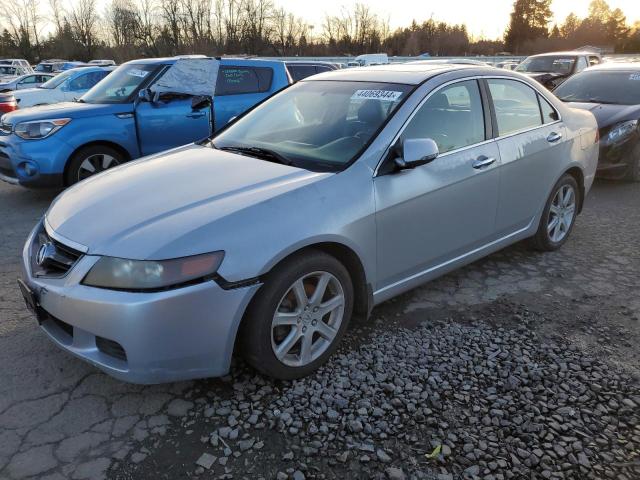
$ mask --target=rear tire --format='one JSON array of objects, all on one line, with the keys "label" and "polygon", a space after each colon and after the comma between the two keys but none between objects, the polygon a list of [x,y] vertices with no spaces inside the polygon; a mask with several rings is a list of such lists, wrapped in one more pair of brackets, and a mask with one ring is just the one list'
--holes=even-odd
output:
[{"label": "rear tire", "polygon": [[95,145],[82,148],[72,156],[65,173],[65,181],[67,185],[72,185],[91,176],[123,163],[125,159],[120,152],[111,147],[104,145]]},{"label": "rear tire", "polygon": [[276,379],[289,380],[306,376],[324,364],[340,343],[352,315],[354,301],[353,284],[347,269],[336,258],[318,250],[311,250],[292,256],[273,269],[266,277],[264,283],[249,307],[239,333],[239,340],[243,355],[248,363],[260,372]]},{"label": "rear tire", "polygon": [[581,200],[579,188],[575,178],[569,174],[565,174],[555,185],[548,199],[543,212],[537,232],[530,240],[532,247],[540,251],[554,251],[560,248],[568,239],[572,231],[578,211]]},{"label": "rear tire", "polygon": [[629,165],[629,169],[624,179],[631,182],[640,182],[640,143],[634,149],[631,155],[632,159],[632,163]]}]

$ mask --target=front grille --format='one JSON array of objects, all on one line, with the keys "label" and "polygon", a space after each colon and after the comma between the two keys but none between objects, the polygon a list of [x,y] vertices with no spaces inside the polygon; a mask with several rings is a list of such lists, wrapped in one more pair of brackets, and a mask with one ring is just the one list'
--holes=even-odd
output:
[{"label": "front grille", "polygon": [[96,336],[96,345],[99,351],[105,354],[122,361],[126,362],[127,360],[126,353],[123,347],[117,342],[102,337]]},{"label": "front grille", "polygon": [[[34,276],[39,277],[62,277],[72,268],[82,255],[82,253],[55,240],[48,235],[44,227],[42,227],[41,231],[37,234],[31,251],[31,265]],[[39,264],[38,260],[39,252],[44,245],[46,255]]]},{"label": "front grille", "polygon": [[11,177],[15,177],[15,173],[13,167],[9,158],[6,154],[0,151],[0,174]]}]

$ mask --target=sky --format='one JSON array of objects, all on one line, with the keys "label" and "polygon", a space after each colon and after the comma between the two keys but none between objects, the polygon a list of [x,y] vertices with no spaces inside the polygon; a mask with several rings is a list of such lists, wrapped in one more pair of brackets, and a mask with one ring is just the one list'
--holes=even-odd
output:
[{"label": "sky", "polygon": [[[430,17],[450,23],[463,23],[467,25],[468,30],[474,37],[501,38],[508,23],[514,0],[360,0],[360,2],[369,5],[372,10],[383,18],[388,18],[392,29],[409,25],[413,19],[420,22]],[[349,8],[356,4],[355,0],[275,0],[276,4],[305,19],[320,32],[324,16],[338,14],[343,6]],[[552,0],[552,10],[558,23],[562,23],[569,13],[574,12],[580,17],[586,17],[590,0]],[[640,0],[606,0],[612,9],[619,8],[624,12],[630,24],[640,19]]]}]

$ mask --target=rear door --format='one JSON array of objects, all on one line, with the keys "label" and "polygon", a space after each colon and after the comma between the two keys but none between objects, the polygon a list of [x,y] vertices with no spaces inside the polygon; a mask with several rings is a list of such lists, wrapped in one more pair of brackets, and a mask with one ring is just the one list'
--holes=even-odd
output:
[{"label": "rear door", "polygon": [[215,123],[214,128],[218,130],[228,123],[233,118],[240,115],[271,94],[271,88],[274,73],[271,67],[220,65],[214,100]]},{"label": "rear door", "polygon": [[490,138],[488,111],[486,114],[477,80],[462,80],[443,87],[428,96],[426,100],[414,113],[399,138],[399,144],[408,139],[431,138],[438,144],[440,155],[431,163],[412,169],[374,177],[378,250],[378,290],[384,290],[430,271],[435,271],[452,260],[490,242],[494,237],[499,185],[499,154],[497,146]]},{"label": "rear door", "polygon": [[556,166],[560,157],[568,158],[570,145],[565,141],[565,128],[556,110],[542,95],[526,83],[515,79],[489,78],[486,82],[492,105],[492,112],[497,129],[497,143],[500,153],[501,163],[500,195],[496,220],[496,228],[499,235],[506,235],[530,226],[546,201],[548,194],[558,170]]}]

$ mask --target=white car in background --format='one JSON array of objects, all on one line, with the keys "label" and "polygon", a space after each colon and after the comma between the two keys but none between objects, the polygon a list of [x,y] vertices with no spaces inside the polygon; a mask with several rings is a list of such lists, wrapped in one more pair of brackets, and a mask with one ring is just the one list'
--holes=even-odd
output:
[{"label": "white car in background", "polygon": [[35,88],[52,79],[55,75],[43,73],[32,73],[30,74],[21,75],[13,78],[6,77],[0,78],[0,93],[18,90]]},{"label": "white car in background", "polygon": [[111,72],[114,67],[84,67],[69,70],[58,75],[36,88],[25,89],[17,91],[14,95],[19,109],[34,106],[52,104],[67,101],[73,101],[81,96]]}]

